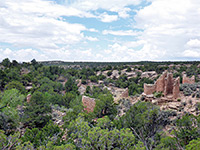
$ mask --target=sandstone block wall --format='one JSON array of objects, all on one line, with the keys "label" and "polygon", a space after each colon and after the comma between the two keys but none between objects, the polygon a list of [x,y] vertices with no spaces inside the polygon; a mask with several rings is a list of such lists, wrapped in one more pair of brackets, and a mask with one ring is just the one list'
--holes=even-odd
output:
[{"label": "sandstone block wall", "polygon": [[144,93],[147,95],[153,94],[153,92],[163,92],[164,96],[167,97],[165,96],[169,95],[176,99],[179,95],[179,91],[180,81],[179,77],[175,79],[173,78],[173,74],[169,73],[166,70],[157,80],[155,83],[156,84],[144,84]]},{"label": "sandstone block wall", "polygon": [[82,101],[84,108],[85,106],[84,110],[86,110],[89,114],[89,112],[93,112],[95,107],[95,105],[96,103],[94,98],[91,98],[86,96],[82,96]]},{"label": "sandstone block wall", "polygon": [[180,85],[180,78],[179,77],[175,79],[173,87],[173,98],[176,98],[174,99],[178,98],[180,91],[179,89]]},{"label": "sandstone block wall", "polygon": [[194,75],[190,78],[186,76],[188,75],[184,74],[183,77],[182,84],[186,83],[190,84],[194,84],[195,82],[195,76]]},{"label": "sandstone block wall", "polygon": [[156,91],[156,85],[154,84],[146,84],[145,82],[144,87],[144,93],[147,95],[154,94],[152,93]]},{"label": "sandstone block wall", "polygon": [[168,76],[165,78],[165,83],[164,92],[165,97],[166,96],[173,93],[173,82],[174,84],[173,74],[170,73],[166,75]]},{"label": "sandstone block wall", "polygon": [[164,91],[165,83],[165,79],[167,75],[167,71],[163,72],[163,74],[157,79],[156,84],[156,92],[163,92]]}]

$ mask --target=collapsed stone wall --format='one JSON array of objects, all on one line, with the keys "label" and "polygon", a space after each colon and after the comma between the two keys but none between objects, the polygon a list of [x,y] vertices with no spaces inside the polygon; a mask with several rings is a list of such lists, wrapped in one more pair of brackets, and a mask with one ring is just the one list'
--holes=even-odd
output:
[{"label": "collapsed stone wall", "polygon": [[172,95],[174,99],[178,98],[179,94],[179,91],[180,81],[179,77],[175,79],[174,80],[173,75],[172,73],[168,73],[166,70],[157,80],[155,83],[156,84],[144,84],[144,93],[147,95],[153,94],[153,92],[163,92],[164,96],[166,97],[168,95]]},{"label": "collapsed stone wall", "polygon": [[184,74],[183,77],[182,84],[186,83],[190,84],[194,84],[195,82],[195,76],[194,75],[190,78],[186,76],[188,75]]},{"label": "collapsed stone wall", "polygon": [[89,114],[89,112],[93,112],[95,107],[95,105],[96,103],[94,98],[91,98],[86,96],[82,96],[82,101],[84,108],[85,106],[84,110],[88,112]]}]

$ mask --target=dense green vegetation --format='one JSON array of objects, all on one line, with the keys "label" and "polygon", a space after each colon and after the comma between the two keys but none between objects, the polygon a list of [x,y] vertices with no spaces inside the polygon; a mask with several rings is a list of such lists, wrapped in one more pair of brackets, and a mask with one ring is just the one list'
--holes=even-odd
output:
[{"label": "dense green vegetation", "polygon": [[[117,103],[115,103],[111,92],[104,87],[110,84],[115,87],[129,89],[129,95],[136,96],[143,93],[143,83],[153,83],[154,81],[148,78],[142,78],[139,71],[135,77],[128,78],[125,74],[120,73],[124,68],[128,73],[135,70],[148,71],[156,71],[159,75],[165,70],[176,70],[175,76],[180,76],[184,70],[188,76],[195,75],[197,81],[199,81],[198,75],[200,74],[199,62],[158,62],[105,63],[73,62],[75,63],[58,62],[46,62],[38,63],[35,59],[28,63],[19,63],[15,60],[11,62],[9,59],[5,59],[1,62],[0,71],[0,149],[33,150],[56,150],[67,149],[71,150],[75,149],[90,150],[151,150],[177,150],[182,149],[191,150],[200,148],[200,116],[195,116],[186,112],[182,117],[178,115],[173,111],[161,111],[159,107],[147,102],[139,101],[132,105],[129,100],[122,99]],[[93,112],[86,112],[81,101],[82,97],[78,89],[79,81],[87,87],[84,95],[95,98],[96,104]],[[190,95],[195,94],[196,98],[200,95],[198,90],[199,84],[193,85],[182,85],[181,88],[185,95]],[[120,78],[109,78],[112,74],[113,70],[119,70]],[[97,71],[108,71],[107,76],[102,74],[97,75]],[[27,94],[31,94],[30,102],[26,101]],[[169,133],[171,134],[166,134],[166,127],[171,127]],[[91,87],[87,84],[91,82],[98,85]],[[168,67],[171,63],[179,66]],[[163,93],[154,93],[158,97]],[[119,115],[123,108],[124,115]],[[104,81],[100,84],[96,84],[100,81]],[[185,64],[190,64],[189,68]]]}]

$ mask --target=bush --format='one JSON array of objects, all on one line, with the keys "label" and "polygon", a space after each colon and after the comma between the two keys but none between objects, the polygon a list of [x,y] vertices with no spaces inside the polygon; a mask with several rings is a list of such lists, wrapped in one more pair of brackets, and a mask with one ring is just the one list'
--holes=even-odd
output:
[{"label": "bush", "polygon": [[107,74],[109,76],[113,75],[112,74],[112,71],[108,71]]},{"label": "bush", "polygon": [[156,92],[152,95],[154,95],[154,97],[159,98],[163,96],[163,93],[161,92]]},{"label": "bush", "polygon": [[[200,87],[200,83],[197,83],[193,84],[181,84],[180,87],[180,91],[183,91],[184,95],[184,96],[188,96],[192,95],[192,97],[195,97],[195,94],[196,93],[198,88]],[[197,94],[196,95],[198,95],[198,99],[200,96],[200,94]]]}]

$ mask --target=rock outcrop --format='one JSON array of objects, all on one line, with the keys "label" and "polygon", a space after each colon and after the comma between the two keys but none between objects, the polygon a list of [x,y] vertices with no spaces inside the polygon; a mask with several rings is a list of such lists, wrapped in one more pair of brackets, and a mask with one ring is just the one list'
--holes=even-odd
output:
[{"label": "rock outcrop", "polygon": [[194,84],[195,82],[195,76],[194,75],[190,78],[186,76],[188,75],[184,74],[183,77],[182,84],[186,83],[190,84]]},{"label": "rock outcrop", "polygon": [[155,83],[156,84],[144,84],[144,94],[149,95],[153,94],[155,92],[162,92],[166,98],[169,94],[170,95],[175,99],[178,98],[179,94],[179,91],[180,81],[179,77],[175,79],[174,80],[173,75],[172,73],[168,73],[166,70],[157,80]]},{"label": "rock outcrop", "polygon": [[29,103],[31,98],[31,94],[28,94],[26,99],[27,101],[27,103]]},{"label": "rock outcrop", "polygon": [[91,98],[86,96],[82,96],[82,101],[84,108],[85,106],[84,110],[88,112],[89,114],[89,112],[93,112],[94,110],[95,105],[96,103],[94,98]]},{"label": "rock outcrop", "polygon": [[155,78],[157,77],[157,73],[154,71],[147,71],[149,72],[144,72],[141,74],[141,78],[152,78],[150,79]]},{"label": "rock outcrop", "polygon": [[127,87],[125,90],[121,95],[122,98],[127,98],[129,95],[129,91]]}]

